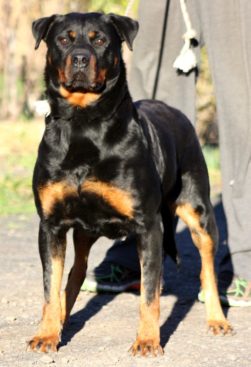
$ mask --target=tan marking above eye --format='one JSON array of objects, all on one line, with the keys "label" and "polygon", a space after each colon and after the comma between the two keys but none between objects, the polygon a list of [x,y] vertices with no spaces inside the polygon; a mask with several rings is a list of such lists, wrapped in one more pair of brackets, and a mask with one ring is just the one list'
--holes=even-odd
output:
[{"label": "tan marking above eye", "polygon": [[68,34],[70,38],[75,39],[77,35],[77,32],[73,31],[69,31]]},{"label": "tan marking above eye", "polygon": [[95,31],[90,31],[89,33],[88,31],[88,36],[90,40],[96,39],[94,38],[97,36],[97,32]]},{"label": "tan marking above eye", "polygon": [[94,31],[90,31],[89,33],[88,31],[88,36],[90,41],[96,46],[102,46],[106,43],[106,39],[103,35],[98,32]]}]

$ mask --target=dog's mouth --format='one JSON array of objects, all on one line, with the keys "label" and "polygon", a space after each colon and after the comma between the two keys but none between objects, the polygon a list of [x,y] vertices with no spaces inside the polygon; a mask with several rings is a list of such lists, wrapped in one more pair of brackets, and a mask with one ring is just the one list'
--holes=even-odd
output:
[{"label": "dog's mouth", "polygon": [[84,108],[97,101],[105,90],[106,86],[106,81],[105,74],[102,70],[97,73],[92,73],[91,78],[87,73],[82,71],[78,71],[74,73],[60,81],[59,94],[60,92],[61,96],[67,100],[69,104],[73,105],[75,107],[79,107]]},{"label": "dog's mouth", "polygon": [[96,57],[88,52],[87,50],[75,50],[73,54],[68,55],[65,60],[63,67],[58,69],[59,82],[61,87],[62,87],[70,93],[80,93],[84,94],[89,93],[102,94],[106,87],[107,69],[101,68],[98,64]]},{"label": "dog's mouth", "polygon": [[65,82],[64,81],[63,85],[68,91],[74,93],[72,92],[89,93],[87,92],[96,93],[101,93],[104,91],[105,87],[105,80],[98,79],[98,78],[91,80],[90,81],[84,72],[78,71],[70,78]]}]

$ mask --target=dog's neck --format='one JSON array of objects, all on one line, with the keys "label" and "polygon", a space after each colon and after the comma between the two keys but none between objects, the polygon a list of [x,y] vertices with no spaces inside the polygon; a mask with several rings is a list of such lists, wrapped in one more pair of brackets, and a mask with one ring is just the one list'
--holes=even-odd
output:
[{"label": "dog's neck", "polygon": [[[87,123],[99,119],[101,115],[103,120],[109,120],[114,114],[118,112],[121,104],[127,99],[129,111],[126,112],[130,114],[130,108],[133,112],[133,106],[131,97],[129,93],[126,78],[126,70],[122,61],[119,75],[115,76],[114,78],[107,81],[106,88],[104,92],[95,98],[95,94],[92,102],[83,107],[77,106],[71,103],[69,97],[67,100],[67,90],[64,97],[60,92],[60,88],[54,86],[53,81],[47,81],[47,95],[51,110],[51,117],[55,119],[70,120],[81,120]],[[91,92],[89,97],[86,93],[86,97],[91,99],[92,97]],[[85,97],[84,93],[82,97]]]}]

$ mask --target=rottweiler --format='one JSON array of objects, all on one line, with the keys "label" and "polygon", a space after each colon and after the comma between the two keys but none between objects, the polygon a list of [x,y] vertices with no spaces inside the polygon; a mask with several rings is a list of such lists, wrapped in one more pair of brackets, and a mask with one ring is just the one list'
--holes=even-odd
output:
[{"label": "rottweiler", "polygon": [[[206,165],[193,126],[181,112],[157,100],[143,100],[133,103],[127,84],[125,67],[122,57],[121,46],[123,42],[131,49],[138,30],[138,23],[130,18],[114,14],[88,13],[71,13],[41,18],[33,22],[32,29],[36,41],[35,50],[39,47],[41,40],[46,42],[48,49],[46,57],[45,78],[46,92],[51,110],[45,120],[46,124],[34,170],[33,183],[34,198],[40,219],[39,236],[39,250],[42,264],[45,301],[42,318],[37,334],[29,341],[29,348],[43,352],[56,351],[62,329],[68,318],[86,274],[88,254],[93,243],[101,236],[115,239],[132,235],[138,248],[141,270],[140,319],[136,341],[131,348],[132,354],[155,355],[163,352],[160,342],[159,316],[160,310],[160,282],[163,258],[167,254],[175,257],[175,216],[180,217],[189,227],[194,244],[198,248],[202,261],[201,280],[204,291],[208,326],[216,333],[227,333],[232,329],[223,313],[219,300],[214,268],[214,257],[217,241],[217,229],[209,194],[209,183]],[[64,293],[60,295],[66,248],[66,233],[72,227],[75,252],[75,258]]]}]

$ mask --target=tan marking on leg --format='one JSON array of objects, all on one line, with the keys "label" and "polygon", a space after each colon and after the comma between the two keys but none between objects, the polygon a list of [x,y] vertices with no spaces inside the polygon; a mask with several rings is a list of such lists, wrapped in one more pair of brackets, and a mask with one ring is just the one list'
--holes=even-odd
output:
[{"label": "tan marking on leg", "polygon": [[231,331],[231,327],[223,313],[219,298],[214,266],[214,260],[215,244],[209,233],[204,229],[202,227],[200,223],[200,216],[188,202],[187,204],[178,205],[176,209],[176,214],[186,223],[190,230],[193,241],[195,245],[198,249],[200,254],[202,263],[201,276],[201,284],[205,294],[205,301],[208,325],[212,329],[214,333],[218,333],[220,329],[225,333]]},{"label": "tan marking on leg", "polygon": [[29,347],[33,350],[37,350],[41,352],[57,351],[57,346],[60,341],[60,335],[62,327],[61,318],[61,311],[60,294],[61,286],[64,264],[64,253],[62,257],[53,257],[51,265],[52,270],[51,274],[50,291],[49,302],[44,304],[43,311],[42,320],[39,327],[38,332],[34,338],[29,342]]},{"label": "tan marking on leg", "polygon": [[81,286],[85,278],[89,253],[91,246],[95,241],[95,238],[91,238],[87,237],[83,231],[79,230],[75,230],[74,235],[74,240],[75,256],[74,263],[69,275],[67,284],[64,292],[61,299],[62,315],[62,323],[64,324],[68,319],[72,308],[78,295]]},{"label": "tan marking on leg", "polygon": [[143,268],[142,261],[140,258],[141,272],[141,280],[140,303],[140,320],[138,332],[136,340],[130,349],[133,355],[140,353],[143,357],[149,354],[156,356],[159,354],[163,354],[163,350],[160,344],[160,329],[159,325],[160,309],[160,282],[158,283],[154,298],[149,304],[146,300],[146,292],[144,287]]},{"label": "tan marking on leg", "polygon": [[131,219],[133,218],[133,201],[131,193],[119,188],[114,186],[111,184],[99,181],[87,180],[82,186],[83,191],[93,193],[101,197],[105,201],[119,213]]},{"label": "tan marking on leg", "polygon": [[38,191],[43,211],[46,215],[50,215],[52,212],[54,205],[58,202],[62,202],[66,197],[71,196],[76,196],[78,195],[76,187],[72,186],[68,183],[66,181],[62,181],[60,182],[49,182],[47,183],[43,186],[39,187]]},{"label": "tan marking on leg", "polygon": [[160,307],[159,292],[156,292],[156,295],[153,301],[149,305],[143,300],[141,301],[140,312],[140,323],[138,332],[136,340],[132,346],[131,349],[132,354],[135,355],[139,353],[143,356],[150,354],[155,356],[159,354],[163,354],[163,350],[160,344],[160,334],[159,321]]}]

